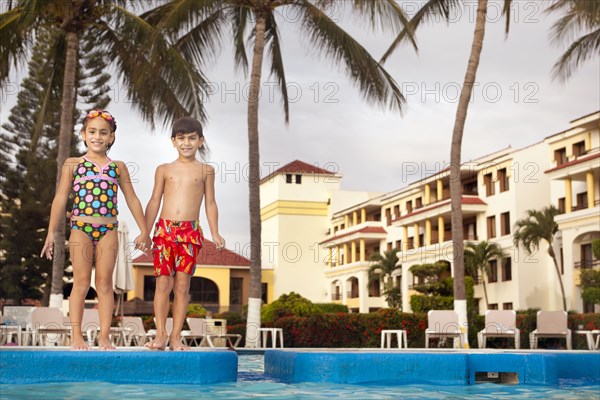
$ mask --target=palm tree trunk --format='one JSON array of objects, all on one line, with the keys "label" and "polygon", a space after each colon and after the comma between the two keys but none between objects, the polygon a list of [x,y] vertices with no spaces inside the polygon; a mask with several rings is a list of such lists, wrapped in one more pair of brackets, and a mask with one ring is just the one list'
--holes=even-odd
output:
[{"label": "palm tree trunk", "polygon": [[482,279],[482,281],[484,292],[485,303],[486,305],[486,309],[488,309],[489,305],[487,290],[486,284],[485,281],[485,275]]},{"label": "palm tree trunk", "polygon": [[548,252],[551,257],[553,261],[559,282],[562,296],[563,306],[563,311],[567,311],[566,297],[560,271],[556,257],[551,243],[549,243],[549,245]]},{"label": "palm tree trunk", "polygon": [[463,343],[469,343],[465,340],[468,336],[468,327],[466,301],[466,293],[464,281],[463,232],[462,210],[461,205],[462,189],[460,168],[462,140],[466,117],[482,49],[485,30],[485,22],[487,11],[487,0],[479,0],[478,5],[475,29],[468,65],[458,104],[452,138],[451,151],[450,187],[452,218],[452,235],[454,258],[454,305],[459,317],[459,326],[464,327],[463,338]]},{"label": "palm tree trunk", "polygon": [[[71,138],[73,133],[73,115],[75,107],[76,97],[76,72],[78,60],[78,51],[79,39],[77,33],[73,32],[67,32],[66,37],[67,50],[66,48],[65,70],[63,81],[63,90],[61,102],[61,116],[60,129],[58,141],[57,168],[57,173],[56,188],[58,188],[62,166],[69,155]],[[59,219],[55,237],[52,273],[52,280],[50,300],[50,306],[62,308],[63,290],[63,281],[66,251],[65,247],[65,217]]]},{"label": "palm tree trunk", "polygon": [[249,201],[251,254],[249,294],[245,347],[257,348],[259,344],[260,312],[262,292],[261,277],[261,242],[260,197],[259,185],[260,181],[259,146],[258,119],[259,95],[265,39],[266,16],[262,12],[258,12],[255,28],[255,38],[250,82],[248,106],[248,129],[249,151]]}]

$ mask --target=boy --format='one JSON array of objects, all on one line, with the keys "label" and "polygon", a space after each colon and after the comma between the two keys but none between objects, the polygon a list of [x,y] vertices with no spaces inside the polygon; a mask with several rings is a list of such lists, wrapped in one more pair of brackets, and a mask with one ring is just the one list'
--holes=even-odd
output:
[{"label": "boy", "polygon": [[[164,198],[159,220],[156,224],[153,241],[154,267],[156,282],[154,305],[157,332],[156,337],[145,346],[152,349],[164,350],[168,341],[171,350],[186,350],[190,348],[182,343],[181,332],[187,310],[190,282],[195,270],[197,256],[204,239],[198,220],[201,206],[204,197],[207,218],[212,237],[218,250],[225,248],[225,241],[218,233],[218,209],[215,198],[214,185],[215,173],[212,167],[197,160],[196,153],[205,144],[201,124],[193,117],[184,117],[174,121],[171,138],[173,146],[178,152],[178,158],[173,162],[158,166],[155,175],[155,183],[152,195],[146,208],[146,224],[150,232]],[[169,294],[174,290],[173,312],[173,329],[169,339],[166,329],[166,321],[169,308]]]}]

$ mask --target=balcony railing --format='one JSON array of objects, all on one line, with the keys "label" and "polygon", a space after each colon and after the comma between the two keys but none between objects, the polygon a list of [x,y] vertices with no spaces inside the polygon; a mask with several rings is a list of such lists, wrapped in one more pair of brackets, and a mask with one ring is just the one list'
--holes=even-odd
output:
[{"label": "balcony railing", "polygon": [[580,260],[582,261],[575,262],[574,265],[575,268],[586,269],[591,269],[596,267],[600,267],[600,260]]},{"label": "balcony railing", "polygon": [[339,293],[332,293],[331,298],[333,300],[341,300],[341,294]]},{"label": "balcony railing", "polygon": [[347,297],[350,298],[357,298],[359,297],[359,293],[357,288],[356,290],[352,290],[347,292]]},{"label": "balcony railing", "polygon": [[370,289],[368,293],[369,297],[380,297],[381,295],[381,294],[380,290],[372,289]]}]

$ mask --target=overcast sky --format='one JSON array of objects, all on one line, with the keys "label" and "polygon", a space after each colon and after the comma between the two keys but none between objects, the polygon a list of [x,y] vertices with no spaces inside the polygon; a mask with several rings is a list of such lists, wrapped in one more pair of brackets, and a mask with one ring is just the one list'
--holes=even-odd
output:
[{"label": "overcast sky", "polygon": [[[474,0],[449,24],[439,23],[422,27],[418,34],[419,55],[410,47],[399,48],[386,64],[386,68],[402,88],[407,99],[403,115],[366,104],[345,74],[328,60],[317,55],[300,31],[294,15],[278,14],[290,100],[290,125],[285,126],[281,100],[271,84],[265,83],[259,110],[259,129],[263,175],[296,159],[334,170],[342,175],[341,189],[384,192],[398,189],[443,167],[449,162],[451,136],[460,88],[463,80],[473,35],[476,5]],[[557,16],[545,14],[540,1],[518,1],[514,4],[509,37],[505,38],[500,2],[490,2],[486,34],[474,92],[464,132],[462,160],[467,161],[509,146],[521,148],[568,128],[569,121],[600,109],[599,58],[584,64],[567,83],[551,80],[551,68],[565,47],[551,44],[549,30]],[[216,91],[206,106],[210,120],[205,127],[205,136],[212,152],[210,161],[217,167],[216,191],[221,235],[226,238],[228,248],[239,251],[249,243],[246,100],[248,79],[233,69],[232,52],[227,46],[206,72]],[[152,191],[154,171],[157,165],[174,160],[178,155],[170,144],[169,129],[159,127],[154,131],[139,118],[115,82],[112,102],[108,108],[118,121],[117,141],[109,156],[132,164],[135,191],[145,207]],[[334,8],[330,14],[378,59],[392,40],[392,35],[368,32],[364,24]],[[121,198],[120,219],[129,225],[132,239],[139,232],[125,202]],[[2,100],[0,118],[5,119],[17,97],[11,94]],[[417,8],[423,1],[403,1],[405,7]],[[209,239],[208,225],[203,212],[201,222]],[[263,82],[274,82],[273,78],[263,73]]]}]

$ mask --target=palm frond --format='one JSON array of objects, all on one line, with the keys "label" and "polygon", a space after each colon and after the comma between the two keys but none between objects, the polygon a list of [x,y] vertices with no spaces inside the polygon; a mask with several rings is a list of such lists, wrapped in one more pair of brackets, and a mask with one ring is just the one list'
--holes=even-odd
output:
[{"label": "palm frond", "polygon": [[228,10],[232,25],[235,69],[237,70],[241,68],[243,72],[245,76],[248,71],[248,61],[245,46],[245,34],[251,14],[249,10],[245,7],[233,7]]},{"label": "palm frond", "polygon": [[141,18],[120,7],[115,7],[115,24],[119,27],[115,29],[102,21],[97,24],[101,32],[99,42],[111,49],[119,76],[123,80],[133,106],[139,110],[143,118],[153,123],[156,117],[162,117],[165,125],[170,124],[173,119],[185,115],[191,115],[201,120],[207,120],[201,98],[205,94],[207,85],[203,76],[171,46],[163,40],[161,35],[156,34],[156,30]]},{"label": "palm frond", "polygon": [[187,60],[193,60],[198,65],[206,64],[206,59],[210,57],[214,59],[218,54],[220,48],[219,43],[222,39],[222,32],[226,21],[224,17],[223,10],[218,9],[183,35],[175,42],[175,46]]},{"label": "palm frond", "polygon": [[289,124],[289,100],[284,67],[280,45],[278,28],[273,13],[268,13],[265,35],[265,39],[271,62],[271,74],[274,75],[277,81],[282,97],[284,112],[285,123]]},{"label": "palm frond", "polygon": [[363,47],[324,13],[307,0],[294,4],[302,20],[302,29],[306,32],[309,39],[316,49],[339,65],[344,67],[346,73],[358,88],[365,100],[387,106],[392,109],[401,111],[405,100],[397,84],[379,63],[375,61]]},{"label": "palm frond", "polygon": [[387,59],[403,41],[412,40],[414,49],[418,51],[414,34],[421,24],[429,21],[437,17],[441,16],[444,20],[448,21],[450,17],[450,11],[460,6],[460,1],[456,0],[428,0],[415,14],[408,24],[409,29],[403,29],[394,40],[388,49],[381,58],[381,62],[384,63]]},{"label": "palm frond", "polygon": [[29,44],[32,33],[30,29],[22,23],[22,17],[23,11],[20,7],[9,10],[0,15],[0,90],[4,91],[10,71],[12,65],[17,68],[24,63],[27,55],[27,48]]}]

